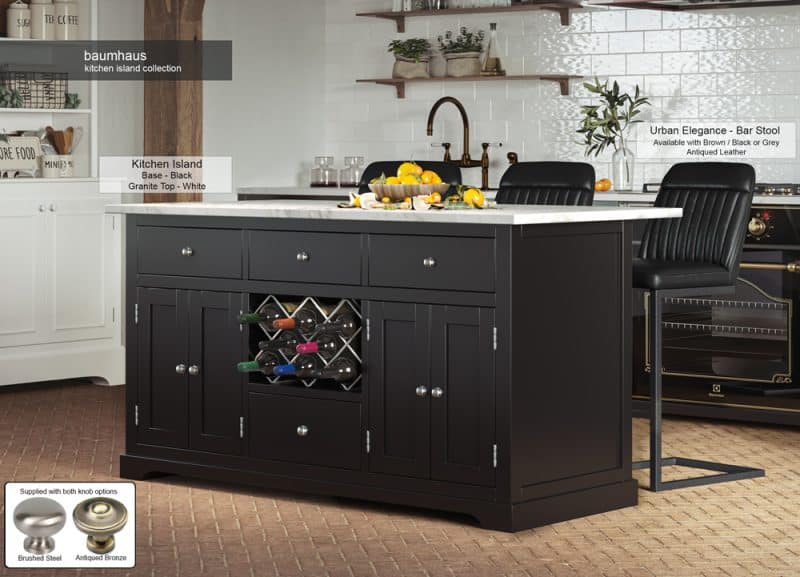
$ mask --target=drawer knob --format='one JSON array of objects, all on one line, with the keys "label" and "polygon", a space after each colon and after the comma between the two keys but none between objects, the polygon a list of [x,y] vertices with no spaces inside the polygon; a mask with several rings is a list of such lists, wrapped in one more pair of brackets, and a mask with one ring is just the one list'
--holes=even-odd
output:
[{"label": "drawer knob", "polygon": [[426,396],[428,391],[426,386],[418,386],[415,391],[417,396],[420,397],[424,397]]},{"label": "drawer knob", "polygon": [[303,437],[307,436],[309,432],[309,428],[308,427],[304,425],[299,425],[301,426],[298,426],[296,431],[298,436]]},{"label": "drawer knob", "polygon": [[52,536],[59,532],[64,526],[67,519],[65,510],[60,504],[53,500],[42,497],[35,497],[23,501],[17,505],[14,511],[14,524],[19,531],[26,535],[23,545],[25,551],[33,555],[45,555],[55,550],[55,542]]},{"label": "drawer knob", "polygon": [[87,535],[86,545],[89,550],[99,555],[110,553],[115,547],[115,540],[114,535],[124,528],[128,520],[127,508],[119,501],[104,497],[98,497],[89,499],[78,504],[73,511],[73,520],[76,528]]},{"label": "drawer knob", "polygon": [[424,267],[429,268],[433,268],[437,265],[436,260],[432,257],[428,257],[423,260],[423,263]]},{"label": "drawer knob", "polygon": [[189,367],[188,371],[189,375],[193,376],[197,376],[199,374],[200,370],[198,366],[197,365],[193,365]]},{"label": "drawer knob", "polygon": [[443,389],[439,387],[436,387],[432,389],[431,393],[432,397],[439,399],[439,398],[443,397],[444,393]]},{"label": "drawer knob", "polygon": [[180,364],[176,366],[175,370],[176,374],[177,374],[181,375],[186,374],[187,368],[185,364]]},{"label": "drawer knob", "polygon": [[300,262],[307,262],[310,260],[310,256],[307,252],[303,251],[300,251],[296,256],[297,261]]},{"label": "drawer knob", "polygon": [[182,256],[189,257],[193,256],[194,252],[192,248],[190,247],[186,247],[181,250],[181,252]]}]

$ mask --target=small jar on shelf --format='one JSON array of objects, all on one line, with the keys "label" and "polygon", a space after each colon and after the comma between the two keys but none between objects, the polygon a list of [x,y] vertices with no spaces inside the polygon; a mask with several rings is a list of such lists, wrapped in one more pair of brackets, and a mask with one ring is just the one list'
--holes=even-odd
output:
[{"label": "small jar on shelf", "polygon": [[359,186],[361,178],[363,172],[362,168],[365,160],[363,156],[346,156],[344,163],[346,167],[339,172],[339,185],[343,188],[354,188]]},{"label": "small jar on shelf", "polygon": [[338,187],[337,175],[337,171],[334,167],[334,156],[319,156],[315,158],[315,166],[311,169],[310,187]]}]

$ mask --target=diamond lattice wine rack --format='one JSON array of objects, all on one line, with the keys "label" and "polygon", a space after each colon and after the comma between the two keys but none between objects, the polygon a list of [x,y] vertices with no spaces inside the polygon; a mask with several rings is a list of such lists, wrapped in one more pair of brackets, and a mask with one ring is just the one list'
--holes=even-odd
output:
[{"label": "diamond lattice wine rack", "polygon": [[[251,326],[249,339],[251,356],[254,360],[263,362],[268,355],[275,354],[284,365],[294,365],[304,358],[311,357],[319,369],[323,370],[335,367],[348,360],[355,369],[353,379],[339,380],[331,378],[306,378],[294,375],[280,376],[251,373],[250,381],[284,385],[301,385],[307,387],[344,390],[350,392],[360,390],[362,361],[361,352],[362,317],[359,305],[348,299],[332,299],[309,297],[258,296],[251,295],[251,305],[255,314],[270,310],[279,314],[283,320],[295,320],[300,326],[302,319],[312,317],[320,321],[313,329],[275,329],[270,322],[260,322]],[[296,338],[297,344],[319,343],[321,349],[316,352],[298,352],[295,346],[266,351],[260,349],[259,343],[271,342],[277,344],[292,337]],[[328,332],[324,330],[346,318],[354,322],[355,327],[349,335],[339,331]],[[326,344],[324,351],[322,346],[323,338]]]}]

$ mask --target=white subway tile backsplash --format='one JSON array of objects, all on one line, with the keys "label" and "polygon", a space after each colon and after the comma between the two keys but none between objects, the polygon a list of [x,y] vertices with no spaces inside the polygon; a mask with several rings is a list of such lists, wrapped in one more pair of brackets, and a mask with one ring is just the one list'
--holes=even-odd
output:
[{"label": "white subway tile backsplash", "polygon": [[[614,80],[627,92],[638,84],[653,105],[645,109],[641,118],[656,121],[796,120],[800,119],[800,10],[795,7],[677,12],[630,9],[573,10],[571,25],[561,27],[557,14],[544,11],[492,17],[485,15],[407,19],[408,33],[397,34],[389,22],[354,17],[355,10],[375,10],[383,0],[355,0],[331,0],[324,3],[328,18],[325,84],[327,120],[323,128],[327,144],[320,147],[338,154],[364,153],[370,161],[391,158],[440,159],[443,150],[431,148],[431,142],[451,141],[453,156],[461,155],[462,123],[454,107],[444,107],[437,118],[432,139],[426,135],[426,118],[432,104],[441,96],[453,95],[465,103],[472,125],[471,155],[480,156],[480,141],[501,141],[504,147],[491,149],[491,184],[496,185],[507,165],[506,152],[516,151],[522,160],[550,159],[586,161],[577,133],[582,105],[597,102],[579,80],[571,81],[571,96],[561,96],[557,84],[549,82],[435,82],[406,85],[406,100],[397,100],[391,87],[353,84],[355,78],[389,76],[393,60],[385,48],[390,39],[426,36],[435,44],[438,35],[463,25],[487,30],[489,21],[497,21],[504,66],[509,74],[561,73]],[[755,162],[760,179],[800,181],[800,162],[788,160]],[[636,181],[658,181],[674,161],[659,158],[637,161]],[[599,177],[610,176],[610,154],[588,159],[596,168]],[[478,184],[480,170],[465,171],[465,181]]]}]

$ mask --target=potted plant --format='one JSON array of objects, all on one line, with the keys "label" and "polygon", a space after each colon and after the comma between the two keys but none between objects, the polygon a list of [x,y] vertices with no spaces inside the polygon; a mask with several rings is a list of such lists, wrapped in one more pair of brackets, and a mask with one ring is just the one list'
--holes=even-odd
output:
[{"label": "potted plant", "polygon": [[393,53],[396,59],[393,70],[392,78],[402,78],[406,79],[417,78],[427,78],[430,76],[428,67],[431,46],[429,40],[422,38],[412,38],[405,40],[394,40],[389,45],[389,52]]},{"label": "potted plant", "polygon": [[438,38],[440,48],[447,62],[447,75],[453,77],[478,76],[481,71],[481,65],[480,58],[483,51],[483,44],[485,37],[484,31],[480,30],[476,32],[469,31],[466,27],[462,27],[455,38],[452,31],[447,31],[444,36]]},{"label": "potted plant", "polygon": [[612,159],[613,187],[618,190],[632,190],[635,156],[627,145],[628,132],[633,125],[643,121],[635,118],[641,113],[642,107],[650,105],[649,100],[641,96],[640,87],[636,85],[634,95],[622,93],[616,80],[610,88],[607,81],[601,83],[596,77],[593,84],[584,82],[584,87],[591,93],[599,96],[602,103],[595,105],[585,105],[580,108],[583,118],[581,127],[577,132],[584,135],[585,156],[599,156],[608,148],[614,148]]}]

